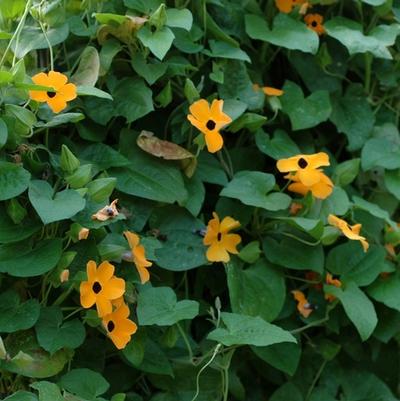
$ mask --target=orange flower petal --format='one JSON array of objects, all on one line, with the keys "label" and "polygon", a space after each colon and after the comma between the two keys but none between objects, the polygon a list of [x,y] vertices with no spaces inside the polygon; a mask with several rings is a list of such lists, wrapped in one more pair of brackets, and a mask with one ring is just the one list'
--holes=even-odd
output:
[{"label": "orange flower petal", "polygon": [[302,169],[298,171],[298,177],[300,182],[306,186],[311,186],[318,183],[321,179],[321,171],[310,168],[305,168],[307,169]]},{"label": "orange flower petal", "polygon": [[139,265],[136,265],[137,270],[140,278],[141,279],[141,283],[144,284],[150,280],[150,274],[148,270],[144,267]]},{"label": "orange flower petal", "polygon": [[92,284],[89,282],[81,282],[80,287],[80,300],[81,304],[84,308],[88,308],[92,307],[95,303],[96,301],[96,297],[93,291],[92,290]]},{"label": "orange flower petal", "polygon": [[271,87],[270,87],[267,86],[262,88],[265,95],[270,96],[276,96],[278,97],[283,95],[284,93],[284,91],[280,89],[278,89]]},{"label": "orange flower petal", "polygon": [[63,96],[57,93],[53,98],[48,98],[47,103],[54,113],[58,113],[65,109],[67,107],[67,103]]},{"label": "orange flower petal", "polygon": [[210,113],[211,115],[209,104],[206,99],[200,99],[192,104],[189,108],[190,113],[199,121],[205,122],[209,120],[210,118]]},{"label": "orange flower petal", "polygon": [[240,227],[240,222],[236,220],[231,217],[227,216],[221,221],[219,230],[220,230],[221,233],[226,233],[230,231]]},{"label": "orange flower petal", "polygon": [[59,93],[63,96],[66,101],[70,101],[74,100],[77,96],[77,90],[76,85],[72,84],[73,83],[68,83],[60,89]]},{"label": "orange flower petal", "polygon": [[121,278],[113,277],[115,278],[111,278],[107,283],[107,286],[104,288],[103,295],[104,296],[111,300],[120,298],[124,293],[125,291],[125,281]]},{"label": "orange flower petal", "polygon": [[61,73],[54,71],[50,71],[48,74],[48,81],[54,89],[58,90],[62,88],[68,81],[68,80],[67,76]]},{"label": "orange flower petal", "polygon": [[96,299],[96,306],[99,318],[100,317],[102,317],[112,312],[112,304],[109,299],[105,298],[106,297],[97,296]]},{"label": "orange flower petal", "polygon": [[236,248],[241,241],[241,239],[240,235],[236,234],[225,234],[223,235],[222,236],[221,243],[226,250],[230,253],[234,254],[238,254],[239,252]]},{"label": "orange flower petal", "polygon": [[205,135],[205,139],[208,151],[211,153],[214,153],[220,150],[223,146],[223,139],[220,133],[218,132],[213,132],[215,133]]},{"label": "orange flower petal", "polygon": [[111,279],[111,278],[114,274],[115,269],[113,265],[107,261],[103,261],[99,266],[96,273],[98,280],[102,283],[104,283]]},{"label": "orange flower petal", "polygon": [[225,262],[225,263],[229,262],[230,258],[229,254],[225,248],[222,244],[218,242],[214,242],[207,250],[206,255],[207,259],[211,262]]},{"label": "orange flower petal", "polygon": [[140,240],[138,235],[129,231],[125,231],[124,234],[124,235],[126,238],[131,249],[135,248],[138,245]]}]

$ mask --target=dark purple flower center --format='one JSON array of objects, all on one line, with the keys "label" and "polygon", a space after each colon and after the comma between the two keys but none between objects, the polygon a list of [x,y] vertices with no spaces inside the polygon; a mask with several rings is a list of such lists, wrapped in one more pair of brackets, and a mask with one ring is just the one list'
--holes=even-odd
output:
[{"label": "dark purple flower center", "polygon": [[110,320],[107,324],[107,328],[108,332],[112,332],[115,328],[115,326],[114,322]]},{"label": "dark purple flower center", "polygon": [[298,166],[303,169],[307,167],[308,166],[308,162],[303,158],[300,158],[298,161]]},{"label": "dark purple flower center", "polygon": [[48,97],[50,98],[54,98],[56,96],[56,92],[52,91],[53,92],[48,91],[47,94]]},{"label": "dark purple flower center", "polygon": [[95,281],[92,287],[93,292],[96,294],[98,294],[102,289],[102,287],[100,283],[96,281],[96,283]]},{"label": "dark purple flower center", "polygon": [[210,130],[214,130],[216,126],[216,123],[212,120],[208,120],[206,124],[207,129]]}]

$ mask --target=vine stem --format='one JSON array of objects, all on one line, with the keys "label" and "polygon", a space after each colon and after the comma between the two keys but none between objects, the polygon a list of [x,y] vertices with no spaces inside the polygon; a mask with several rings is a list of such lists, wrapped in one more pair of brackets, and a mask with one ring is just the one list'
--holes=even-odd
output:
[{"label": "vine stem", "polygon": [[182,328],[179,324],[180,323],[176,323],[176,325],[185,343],[186,347],[188,351],[189,357],[189,361],[193,363],[193,352],[189,341],[186,335],[186,334]]},{"label": "vine stem", "polygon": [[50,59],[50,70],[53,71],[54,71],[54,58],[53,49],[49,39],[45,28],[42,22],[40,21],[38,21],[44,36],[49,49]]},{"label": "vine stem", "polygon": [[[29,12],[30,7],[32,2],[32,0],[28,0],[26,4],[24,12],[19,23],[18,24],[16,29],[7,46],[4,53],[2,58],[0,61],[0,70],[2,66],[3,67],[4,62],[9,51],[14,40],[19,40],[19,37],[23,27],[25,23],[26,18]],[[14,53],[13,64],[14,66],[15,59],[15,55]]]},{"label": "vine stem", "polygon": [[309,400],[314,389],[325,367],[328,361],[326,360],[324,360],[324,361],[317,372],[317,373],[314,378],[312,383],[311,384],[306,396],[305,401],[309,401]]}]

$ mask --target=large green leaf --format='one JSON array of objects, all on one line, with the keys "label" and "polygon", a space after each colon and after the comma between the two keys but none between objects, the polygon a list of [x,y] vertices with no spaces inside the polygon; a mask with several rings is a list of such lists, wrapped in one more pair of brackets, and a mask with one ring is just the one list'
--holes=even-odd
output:
[{"label": "large green leaf", "polygon": [[400,289],[400,275],[397,273],[391,275],[388,277],[383,277],[373,283],[367,290],[369,295],[374,299],[379,302],[381,302],[390,308],[400,311],[400,297],[398,296]]},{"label": "large green leaf", "polygon": [[227,265],[227,273],[229,293],[232,310],[235,313],[253,316],[260,316],[265,320],[271,322],[278,316],[283,306],[286,295],[286,290],[284,278],[281,272],[274,266],[269,263],[266,260],[262,259],[255,264],[244,270],[235,263],[232,262]]},{"label": "large green leaf", "polygon": [[37,299],[31,299],[25,302],[21,303],[18,294],[12,290],[1,293],[0,296],[0,332],[9,333],[28,329],[34,326],[39,317],[40,308]]},{"label": "large green leaf", "polygon": [[195,301],[187,300],[177,301],[176,295],[172,289],[168,287],[146,287],[139,292],[137,313],[140,326],[152,325],[165,326],[170,326],[182,320],[193,319],[199,312],[199,304]]},{"label": "large green leaf", "polygon": [[135,121],[153,111],[154,109],[152,98],[152,91],[147,87],[142,79],[136,78],[125,78],[118,82],[113,91],[112,94],[115,100],[113,104],[115,115],[125,117],[128,123]]},{"label": "large green leaf", "polygon": [[392,170],[400,167],[400,144],[392,141],[388,138],[382,137],[384,138],[372,138],[367,141],[364,146],[362,150],[361,158],[361,162],[363,170],[366,171],[377,167],[381,167]]},{"label": "large green leaf", "polygon": [[73,349],[78,347],[83,343],[85,336],[85,330],[80,320],[76,319],[70,320],[63,323],[63,315],[60,309],[56,306],[41,308],[40,317],[35,327],[37,338],[39,343],[44,349],[52,354],[57,351],[65,347]]},{"label": "large green leaf", "polygon": [[133,131],[125,130],[122,134],[120,146],[122,152],[130,161],[128,168],[111,170],[110,174],[117,178],[117,189],[122,192],[144,198],[169,203],[182,202],[187,198],[187,193],[181,173],[176,166],[169,162],[163,161],[148,154],[140,149],[136,144],[136,135]]},{"label": "large green leaf", "polygon": [[38,243],[35,248],[31,249],[29,245],[25,243],[9,244],[0,246],[0,272],[5,272],[15,277],[32,277],[41,275],[49,271],[57,265],[62,253],[62,241],[59,239],[53,239],[51,240],[45,240]]},{"label": "large green leaf", "polygon": [[254,317],[231,313],[222,312],[221,315],[222,320],[226,328],[218,328],[209,333],[207,338],[221,343],[226,346],[237,345],[243,345],[268,346],[274,344],[286,342],[296,342],[295,338],[290,333],[275,325],[269,323],[259,317]]},{"label": "large green leaf", "polygon": [[387,48],[395,43],[396,38],[400,33],[400,24],[384,25],[380,25],[376,27],[367,36],[362,33],[363,28],[359,23],[342,17],[336,17],[325,22],[325,28],[328,35],[336,39],[346,47],[351,55],[358,53],[364,53],[368,52],[372,53],[375,57],[380,58],[390,59],[392,58],[391,54]]},{"label": "large green leaf", "polygon": [[63,190],[54,194],[53,188],[45,181],[35,180],[29,184],[29,198],[33,206],[44,224],[48,224],[57,221],[68,219],[74,216],[79,212],[85,208],[85,201],[77,191],[70,189]]},{"label": "large green leaf", "polygon": [[144,26],[138,33],[138,37],[144,46],[148,47],[153,54],[159,59],[162,60],[170,48],[175,37],[172,31],[166,26],[153,32],[152,31],[149,26]]},{"label": "large green leaf", "polygon": [[221,192],[221,195],[231,198],[238,199],[246,205],[258,207],[271,211],[275,211],[285,209],[290,205],[291,199],[289,196],[281,193],[268,193],[275,187],[275,178],[273,175],[257,171],[239,171]]},{"label": "large green leaf", "polygon": [[39,392],[39,401],[63,401],[65,400],[63,396],[62,397],[61,392],[59,388],[56,384],[46,381],[39,381],[41,382],[36,382],[31,385],[31,387]]},{"label": "large green leaf", "polygon": [[105,393],[109,389],[109,384],[100,373],[93,371],[89,369],[73,369],[68,372],[61,377],[60,382],[60,386],[71,393],[83,398],[86,400],[95,400],[99,396]]},{"label": "large green leaf", "polygon": [[19,195],[27,189],[29,183],[30,177],[30,173],[20,166],[8,162],[0,161],[0,201],[10,199],[15,197]]},{"label": "large green leaf", "polygon": [[263,242],[263,248],[266,258],[271,262],[277,265],[292,269],[301,270],[311,270],[322,273],[324,266],[324,253],[321,245],[311,246],[295,240],[293,239],[285,239],[280,242],[268,237],[266,237]]},{"label": "large green leaf", "polygon": [[367,340],[371,335],[377,325],[378,321],[374,306],[372,302],[368,298],[357,286],[354,282],[349,281],[343,289],[332,286],[325,286],[325,292],[333,295],[339,299],[348,317],[353,323],[357,329],[363,342]]},{"label": "large green leaf", "polygon": [[289,116],[293,131],[311,128],[327,120],[332,112],[329,95],[328,91],[318,91],[314,92],[309,96],[305,98],[303,93],[300,87],[291,81],[287,81],[283,87],[284,93],[281,99],[283,110]]},{"label": "large green leaf", "polygon": [[265,18],[254,15],[245,15],[246,33],[253,39],[257,39],[274,44],[274,45],[293,50],[300,50],[304,52],[315,54],[318,50],[319,44],[319,40],[317,34],[306,27],[306,25],[301,22],[294,19],[287,15],[280,13],[275,17],[272,30],[270,29]]}]

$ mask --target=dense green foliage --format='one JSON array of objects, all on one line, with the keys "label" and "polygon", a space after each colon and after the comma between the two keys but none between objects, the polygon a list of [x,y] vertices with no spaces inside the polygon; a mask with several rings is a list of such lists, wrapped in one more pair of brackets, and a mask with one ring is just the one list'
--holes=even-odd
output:
[{"label": "dense green foliage", "polygon": [[[280,12],[282,0],[0,0],[0,397],[8,401],[262,401],[394,401],[399,399],[400,280],[398,249],[400,234],[397,224],[400,195],[400,50],[400,0],[312,0],[310,5],[298,0],[290,13]],[[96,289],[85,269],[89,260],[112,263],[125,286],[124,298],[138,329],[128,344],[119,351],[107,335],[115,328],[98,317],[95,308],[81,307],[84,282]],[[330,165],[322,168],[335,185],[330,196],[318,197],[291,192],[284,174],[277,169],[277,160],[321,151],[329,155]],[[202,237],[213,212],[239,220],[240,252],[225,263],[211,263]],[[188,121],[189,107],[200,99],[223,99],[223,112],[233,121],[221,131],[224,141],[221,151],[209,153],[202,133]],[[62,91],[38,81],[36,74],[53,70],[63,73],[77,88],[77,97],[63,94],[69,106],[55,103]],[[149,262],[150,281],[143,284],[130,254],[126,231],[138,234]],[[350,236],[360,229],[368,244],[348,239],[332,223],[332,214],[353,225]],[[320,36],[304,22],[304,13],[323,15]],[[281,94],[261,90],[267,86],[284,90]],[[105,207],[118,198],[117,212]]]}]

